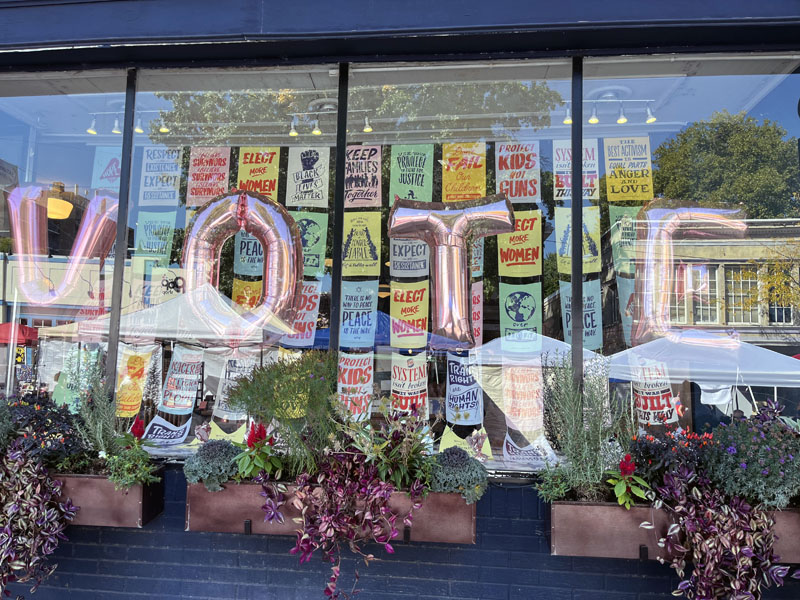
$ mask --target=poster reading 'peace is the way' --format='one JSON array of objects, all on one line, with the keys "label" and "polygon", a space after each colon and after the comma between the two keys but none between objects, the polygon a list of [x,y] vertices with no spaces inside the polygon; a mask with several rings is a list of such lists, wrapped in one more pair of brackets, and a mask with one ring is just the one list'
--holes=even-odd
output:
[{"label": "poster reading 'peace is the way'", "polygon": [[484,142],[476,142],[472,143],[443,143],[442,148],[442,201],[447,202],[453,202],[477,199],[486,196],[486,146]]},{"label": "poster reading 'peace is the way'", "polygon": [[[602,348],[603,344],[601,289],[601,283],[599,279],[582,282],[583,294],[583,347],[589,350],[596,350]],[[572,282],[559,281],[559,290],[561,302],[562,324],[565,342],[570,343],[572,332],[572,324],[573,318],[571,306],[572,298]]]},{"label": "poster reading 'peace is the way'", "polygon": [[340,346],[346,348],[370,348],[374,346],[378,316],[377,308],[378,292],[378,279],[367,281],[342,281],[341,300],[342,298],[340,337]]}]

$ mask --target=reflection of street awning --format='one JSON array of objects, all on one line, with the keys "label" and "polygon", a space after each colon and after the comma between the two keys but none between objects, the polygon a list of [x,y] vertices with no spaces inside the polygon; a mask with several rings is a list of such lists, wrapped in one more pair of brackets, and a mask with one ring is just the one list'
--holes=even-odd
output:
[{"label": "reflection of street awning", "polygon": [[10,322],[0,324],[0,344],[9,344],[10,340],[15,340],[15,345],[25,345],[29,343],[34,342],[38,339],[38,332],[36,328],[31,327],[18,323],[15,324]]},{"label": "reflection of street awning", "polygon": [[[521,343],[513,336],[499,337],[479,347],[474,350],[474,365],[501,365],[504,360],[512,361],[516,364],[544,365],[558,365],[568,358],[571,351],[571,345],[561,341],[547,336],[539,335],[535,339]],[[590,361],[601,356],[591,351],[583,349],[583,361]]]}]

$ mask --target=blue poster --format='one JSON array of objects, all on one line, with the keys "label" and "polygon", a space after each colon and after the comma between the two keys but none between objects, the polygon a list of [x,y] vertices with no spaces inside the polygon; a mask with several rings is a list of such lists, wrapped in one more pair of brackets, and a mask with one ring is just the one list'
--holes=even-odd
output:
[{"label": "blue poster", "polygon": [[342,281],[340,346],[346,348],[370,348],[374,346],[377,321],[378,279],[366,281]]},{"label": "blue poster", "polygon": [[261,244],[255,237],[244,231],[240,231],[235,234],[234,259],[234,273],[238,275],[261,276],[263,272],[263,250]]}]

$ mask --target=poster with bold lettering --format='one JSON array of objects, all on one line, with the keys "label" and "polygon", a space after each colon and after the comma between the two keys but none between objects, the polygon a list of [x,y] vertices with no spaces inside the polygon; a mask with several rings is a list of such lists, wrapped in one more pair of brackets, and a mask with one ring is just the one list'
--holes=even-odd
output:
[{"label": "poster with bold lettering", "polygon": [[480,425],[483,420],[483,392],[477,382],[472,369],[474,368],[472,357],[468,356],[460,356],[447,352],[446,420],[450,423],[458,425]]},{"label": "poster with bold lettering", "polygon": [[495,148],[496,166],[496,192],[504,194],[514,203],[539,202],[541,198],[541,188],[539,142],[534,141],[527,143],[497,143]]},{"label": "poster with bold lettering", "polygon": [[314,345],[314,341],[320,304],[321,281],[303,281],[301,294],[297,301],[297,309],[292,326],[297,333],[284,336],[281,341],[282,345],[298,348],[310,348]]},{"label": "poster with bold lettering", "polygon": [[619,276],[616,279],[618,295],[618,301],[623,330],[624,339],[627,347],[631,347],[631,338],[635,297],[635,279]]},{"label": "poster with bold lettering", "polygon": [[247,309],[251,309],[256,306],[261,296],[262,288],[262,281],[246,281],[234,277],[232,288],[232,300],[237,304]]},{"label": "poster with bold lettering", "polygon": [[234,249],[234,273],[238,275],[259,276],[263,275],[263,249],[259,241],[252,235],[244,231],[239,231],[235,234]]},{"label": "poster with bold lettering", "polygon": [[429,307],[429,280],[408,283],[396,281],[391,281],[391,303],[390,307],[391,323],[391,346],[398,348],[426,348],[427,338]]},{"label": "poster with bold lettering", "polygon": [[279,198],[278,182],[280,155],[280,147],[249,147],[240,147],[238,166],[238,189],[242,191],[252,191],[263,195],[275,200]]},{"label": "poster with bold lettering", "polygon": [[402,354],[396,352],[392,354],[391,379],[391,407],[393,411],[408,413],[415,409],[417,414],[420,418],[427,419],[429,414],[427,389],[428,385],[427,353],[423,351],[414,355]]},{"label": "poster with bold lettering", "polygon": [[485,246],[484,244],[485,238],[479,238],[471,244],[470,259],[470,264],[471,276],[474,278],[479,278],[483,277],[484,269],[484,252]]},{"label": "poster with bold lettering", "polygon": [[203,370],[203,353],[201,349],[180,345],[176,345],[173,350],[172,357],[164,383],[161,400],[158,409],[164,412],[178,415],[191,413],[193,409],[201,381]]},{"label": "poster with bold lettering", "polygon": [[337,391],[341,402],[347,407],[357,420],[369,420],[372,411],[374,363],[374,352],[359,354],[339,352],[338,375]]},{"label": "poster with bold lettering", "polygon": [[347,159],[345,166],[345,208],[366,207],[381,207],[381,146],[369,146],[353,145],[346,148]]},{"label": "poster with bold lettering", "polygon": [[185,440],[192,425],[192,419],[187,420],[187,422],[180,426],[174,425],[157,414],[150,423],[146,427],[143,439],[151,442],[157,446],[168,446],[180,444]]},{"label": "poster with bold lettering", "polygon": [[541,300],[541,283],[511,284],[500,282],[499,287],[499,295],[501,346],[503,351],[516,352],[532,352],[541,348],[542,319]]},{"label": "poster with bold lettering", "polygon": [[342,253],[342,273],[344,277],[355,276],[380,276],[381,212],[346,212],[344,216],[344,243]]},{"label": "poster with bold lettering", "polygon": [[639,423],[643,426],[668,424],[678,422],[677,399],[673,398],[666,364],[662,362],[638,357],[633,357],[638,363],[638,376],[632,383],[633,397]]},{"label": "poster with bold lettering", "polygon": [[260,361],[259,352],[248,349],[237,349],[224,353],[222,362],[213,413],[213,417],[233,421],[246,419],[246,413],[233,410],[229,405],[230,390],[234,387],[238,379],[249,376]]},{"label": "poster with bold lettering", "polygon": [[226,147],[191,147],[186,200],[186,207],[200,206],[216,196],[227,192],[229,188],[228,182],[230,165],[230,148]]},{"label": "poster with bold lettering", "polygon": [[399,238],[390,238],[390,275],[393,277],[424,277],[428,275],[429,271],[429,247],[427,243],[419,240]]},{"label": "poster with bold lettering", "polygon": [[635,206],[625,206],[609,205],[610,227],[610,237],[614,267],[617,275],[633,275],[635,271],[636,223],[636,218],[641,207]]},{"label": "poster with bold lettering", "polygon": [[139,207],[165,206],[178,207],[180,198],[180,189],[183,149],[157,146],[144,146],[143,151],[141,175],[139,189]]},{"label": "poster with bold lettering", "polygon": [[502,366],[503,398],[503,404],[507,425],[522,432],[530,440],[539,437],[543,432],[543,378],[541,365],[518,364],[504,361]]},{"label": "poster with bold lettering", "polygon": [[[571,199],[572,195],[571,186],[572,168],[571,151],[571,140],[553,140],[553,157],[554,193],[555,199]],[[597,138],[583,139],[583,200],[599,200],[599,171],[598,142]]]},{"label": "poster with bold lettering", "polygon": [[416,145],[391,145],[391,174],[389,196],[389,205],[393,205],[395,196],[405,199],[428,202],[432,201],[433,179],[433,144],[420,144]]},{"label": "poster with bold lettering", "polygon": [[609,202],[628,200],[650,200],[654,197],[652,175],[652,168],[649,136],[642,137],[616,138],[604,138],[607,197]]},{"label": "poster with bold lettering", "polygon": [[158,382],[159,387],[161,382],[161,347],[156,345],[136,346],[120,343],[120,351],[117,361],[117,381],[115,391],[117,402],[117,417],[135,417],[141,409],[143,391],[152,358],[157,358],[156,362]]},{"label": "poster with bold lettering", "polygon": [[329,172],[330,148],[326,147],[302,148],[293,147],[289,149],[287,173],[286,207],[308,207],[327,208],[329,200]]},{"label": "poster with bold lettering", "polygon": [[165,267],[169,265],[175,228],[177,210],[172,210],[167,212],[140,211],[135,232],[135,252],[137,256],[145,256],[160,257],[159,265]]},{"label": "poster with bold lettering", "polygon": [[378,280],[370,281],[342,281],[341,304],[340,346],[347,348],[368,348],[374,346],[377,321]]},{"label": "poster with bold lettering", "polygon": [[442,202],[453,202],[483,198],[486,194],[486,145],[483,141],[472,143],[442,143]]},{"label": "poster with bold lettering", "polygon": [[542,274],[541,254],[542,236],[541,229],[541,210],[532,210],[530,211],[515,211],[514,215],[515,225],[515,232],[497,235],[498,253],[498,268],[500,276],[528,277]]},{"label": "poster with bold lettering", "polygon": [[482,346],[483,337],[483,307],[484,295],[483,280],[472,282],[471,289],[471,305],[473,333],[476,347]]},{"label": "poster with bold lettering", "polygon": [[118,192],[121,173],[121,146],[99,146],[95,148],[91,185],[92,189],[104,189]]},{"label": "poster with bold lettering", "polygon": [[299,211],[290,213],[295,220],[300,231],[304,260],[304,277],[318,277],[324,274],[325,259],[328,225],[328,214]]},{"label": "poster with bold lettering", "polygon": [[[585,349],[594,350],[602,348],[603,344],[601,287],[599,279],[583,282],[583,344]],[[559,288],[561,305],[562,323],[564,334],[564,341],[570,343],[572,332],[572,313],[571,309],[572,293],[572,283],[559,280]]]},{"label": "poster with bold lettering", "polygon": [[[601,266],[600,247],[600,206],[583,207],[583,228],[582,232],[583,264],[583,274],[599,272]],[[571,218],[571,207],[555,207],[555,225],[557,252],[557,264],[559,273],[571,274],[572,227]]]}]

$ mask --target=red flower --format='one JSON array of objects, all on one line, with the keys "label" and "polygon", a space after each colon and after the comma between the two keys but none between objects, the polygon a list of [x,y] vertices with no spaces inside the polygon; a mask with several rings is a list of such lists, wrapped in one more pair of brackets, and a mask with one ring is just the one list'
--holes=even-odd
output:
[{"label": "red flower", "polygon": [[631,476],[635,471],[635,463],[631,459],[631,454],[626,454],[623,460],[619,464],[620,472],[622,476],[627,477]]},{"label": "red flower", "polygon": [[130,433],[138,440],[140,440],[144,434],[145,430],[143,422],[138,415],[137,415],[131,428]]},{"label": "red flower", "polygon": [[247,444],[248,448],[253,448],[257,443],[266,439],[266,432],[265,428],[263,424],[259,424],[258,426],[253,422],[247,437]]}]

